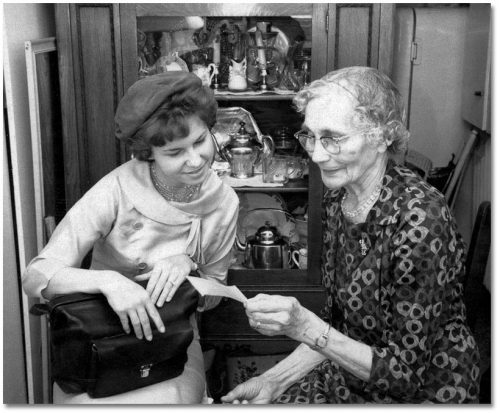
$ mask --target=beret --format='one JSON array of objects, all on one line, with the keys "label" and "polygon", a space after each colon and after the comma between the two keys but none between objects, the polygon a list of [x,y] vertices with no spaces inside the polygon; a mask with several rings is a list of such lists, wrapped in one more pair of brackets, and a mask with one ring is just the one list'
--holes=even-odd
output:
[{"label": "beret", "polygon": [[152,114],[173,95],[184,92],[190,89],[197,89],[201,87],[202,83],[199,77],[192,73],[181,71],[173,71],[145,77],[134,83],[127,91],[119,103],[115,115],[115,136],[121,140],[125,140],[134,135],[137,131]]}]

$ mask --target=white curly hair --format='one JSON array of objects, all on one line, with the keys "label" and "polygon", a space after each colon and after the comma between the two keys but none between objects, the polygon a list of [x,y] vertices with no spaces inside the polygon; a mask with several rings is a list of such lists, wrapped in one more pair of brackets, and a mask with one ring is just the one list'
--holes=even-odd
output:
[{"label": "white curly hair", "polygon": [[370,142],[375,143],[385,142],[390,153],[396,154],[406,151],[410,134],[406,127],[406,112],[401,94],[389,77],[378,70],[370,67],[354,66],[330,72],[299,91],[294,98],[294,104],[298,112],[304,113],[307,105],[310,100],[324,95],[330,91],[333,85],[340,87],[353,96],[358,103],[355,107],[352,122],[354,127],[360,128],[374,127],[383,133],[372,133],[367,135]]}]

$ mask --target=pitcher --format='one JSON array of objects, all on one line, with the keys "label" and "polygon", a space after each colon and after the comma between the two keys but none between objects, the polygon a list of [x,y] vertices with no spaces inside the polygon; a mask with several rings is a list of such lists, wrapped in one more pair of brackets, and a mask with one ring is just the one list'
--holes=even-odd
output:
[{"label": "pitcher", "polygon": [[212,63],[207,66],[198,64],[193,64],[192,68],[192,72],[198,76],[202,81],[203,86],[210,86],[211,83],[216,70],[215,64],[213,63]]},{"label": "pitcher", "polygon": [[229,74],[228,89],[234,91],[243,91],[247,89],[246,71],[247,67],[246,57],[240,62],[231,59],[231,65],[229,68]]}]

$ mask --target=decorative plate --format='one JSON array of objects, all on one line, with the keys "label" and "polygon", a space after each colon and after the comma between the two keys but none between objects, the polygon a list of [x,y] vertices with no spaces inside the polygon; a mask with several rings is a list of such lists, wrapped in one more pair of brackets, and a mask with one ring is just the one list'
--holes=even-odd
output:
[{"label": "decorative plate", "polygon": [[[290,44],[289,40],[285,33],[278,28],[273,26],[272,28],[271,26],[271,32],[277,32],[278,34],[275,41],[274,46],[282,55],[283,58],[286,58]],[[253,27],[248,30],[249,33],[255,32],[256,28],[257,27]]]}]

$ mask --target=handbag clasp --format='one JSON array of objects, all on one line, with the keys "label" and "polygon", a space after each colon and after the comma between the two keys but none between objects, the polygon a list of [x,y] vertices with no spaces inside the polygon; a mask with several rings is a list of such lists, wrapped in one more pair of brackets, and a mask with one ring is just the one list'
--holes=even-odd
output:
[{"label": "handbag clasp", "polygon": [[148,377],[152,366],[152,364],[148,364],[141,366],[140,371],[141,378],[145,378]]}]

